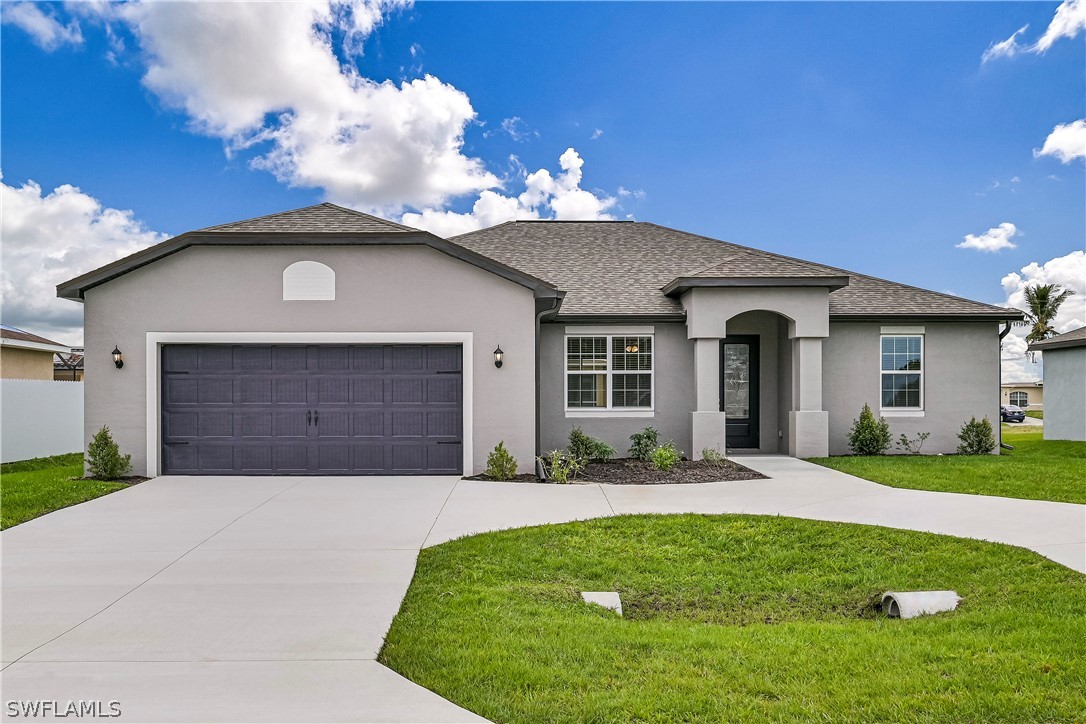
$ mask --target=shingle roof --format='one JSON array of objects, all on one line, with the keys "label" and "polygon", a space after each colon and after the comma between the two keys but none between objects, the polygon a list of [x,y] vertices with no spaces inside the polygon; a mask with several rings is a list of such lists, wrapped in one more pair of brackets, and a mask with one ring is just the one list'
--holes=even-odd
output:
[{"label": "shingle roof", "polygon": [[614,222],[516,221],[450,238],[453,242],[538,277],[567,292],[559,316],[601,315],[620,316],[683,315],[680,300],[666,296],[661,289],[679,277],[833,277],[848,276],[849,285],[830,293],[830,315],[842,317],[897,317],[982,316],[994,319],[1019,318],[1020,312],[751,248],[645,222]]},{"label": "shingle roof", "polygon": [[8,325],[0,325],[0,338],[5,339],[23,342],[29,342],[37,344],[65,347],[63,344],[25,331]]},{"label": "shingle roof", "polygon": [[1049,338],[1029,345],[1028,350],[1033,351],[1037,350],[1041,351],[1062,348],[1086,346],[1086,326],[1084,326]]},{"label": "shingle roof", "polygon": [[418,229],[399,224],[374,216],[329,203],[322,203],[312,206],[204,228],[200,232],[298,233],[392,233],[403,232],[418,233]]}]

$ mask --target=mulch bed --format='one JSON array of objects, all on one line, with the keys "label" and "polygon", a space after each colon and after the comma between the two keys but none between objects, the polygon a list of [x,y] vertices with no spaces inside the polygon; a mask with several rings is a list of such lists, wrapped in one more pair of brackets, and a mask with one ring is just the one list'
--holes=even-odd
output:
[{"label": "mulch bed", "polygon": [[[597,483],[629,485],[677,484],[762,479],[766,476],[729,460],[717,463],[684,460],[668,471],[655,470],[649,462],[631,458],[622,458],[603,462],[590,462],[573,483]],[[540,482],[534,474],[517,475],[515,482]],[[468,480],[492,480],[488,476],[483,474],[464,478]]]}]

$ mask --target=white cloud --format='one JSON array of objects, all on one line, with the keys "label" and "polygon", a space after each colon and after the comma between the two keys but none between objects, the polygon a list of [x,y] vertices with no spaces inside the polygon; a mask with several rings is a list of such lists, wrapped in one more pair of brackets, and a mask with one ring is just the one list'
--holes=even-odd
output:
[{"label": "white cloud", "polygon": [[428,230],[440,236],[451,236],[487,227],[510,220],[548,218],[564,220],[604,220],[613,218],[608,211],[616,204],[616,199],[605,194],[598,194],[581,188],[583,160],[573,148],[569,148],[560,157],[559,164],[562,171],[555,177],[545,168],[522,176],[525,190],[516,196],[509,196],[487,190],[479,195],[470,212],[463,213],[431,208],[418,213],[405,213],[401,219],[404,224]]},{"label": "white cloud", "polygon": [[43,196],[41,187],[31,180],[19,187],[0,183],[0,205],[3,209],[1,228],[3,273],[1,298],[4,322],[69,345],[79,345],[82,339],[82,304],[56,298],[55,285],[165,239],[167,235],[148,230],[131,212],[102,206],[98,200],[67,184]]},{"label": "white cloud", "polygon": [[[468,95],[430,75],[397,84],[366,79],[352,64],[362,50],[362,42],[390,10],[406,6],[405,0],[308,0],[282,3],[227,2],[223,3],[159,2],[99,5],[101,19],[126,25],[138,41],[146,71],[142,82],[167,106],[184,111],[194,132],[222,139],[229,154],[249,149],[259,154],[250,163],[292,186],[323,189],[330,200],[385,215],[394,215],[406,207],[435,207],[452,198],[499,186],[499,178],[486,169],[482,161],[463,153],[464,131],[476,118]],[[342,64],[333,47],[333,38],[343,36],[348,62]]]},{"label": "white cloud", "polygon": [[[540,134],[538,130],[529,130],[523,120],[518,115],[501,120],[500,131],[505,133],[513,140],[517,142],[523,142],[532,137],[539,138]],[[483,132],[484,137],[489,137],[498,131]]]},{"label": "white cloud", "polygon": [[589,140],[596,140],[600,138],[604,133],[604,131],[598,128],[595,128]]},{"label": "white cloud", "polygon": [[983,54],[982,59],[985,63],[997,58],[1013,57],[1023,52],[1039,54],[1047,52],[1058,39],[1065,38],[1074,38],[1086,28],[1086,0],[1065,0],[1058,7],[1044,34],[1033,44],[1023,45],[1018,42],[1019,36],[1027,30],[1028,25],[1023,26],[1005,40],[990,45]]},{"label": "white cloud", "polygon": [[[1062,304],[1053,326],[1059,334],[1086,325],[1086,252],[1080,250],[1041,263],[1033,262],[1003,277],[1001,281],[1006,297],[1006,306],[1027,310],[1025,291],[1027,287],[1043,284],[1057,284],[1076,293]],[[1008,381],[1022,381],[1041,379],[1041,366],[1025,358],[1027,327],[1015,327],[1004,339],[1001,356],[1003,361],[1003,380]]]},{"label": "white cloud", "polygon": [[3,23],[15,25],[30,35],[37,45],[49,52],[65,44],[79,45],[84,41],[78,22],[74,20],[63,26],[53,12],[45,12],[42,8],[46,6],[33,2],[20,2],[8,3],[0,3],[0,19]]},{"label": "white cloud", "polygon": [[964,237],[964,241],[956,245],[959,248],[973,249],[984,252],[996,252],[1003,249],[1017,247],[1011,239],[1020,233],[1014,223],[1004,222],[998,226],[992,228],[980,235],[969,234]]},{"label": "white cloud", "polygon": [[987,48],[982,57],[982,62],[986,63],[994,59],[1004,57],[1012,57],[1020,52],[1020,47],[1017,41],[1019,36],[1029,28],[1028,24],[1021,27],[1006,39],[997,43],[993,43]]},{"label": "white cloud", "polygon": [[1046,139],[1042,148],[1034,150],[1034,157],[1053,156],[1065,165],[1077,158],[1086,158],[1086,120],[1078,120],[1071,123],[1057,125]]}]

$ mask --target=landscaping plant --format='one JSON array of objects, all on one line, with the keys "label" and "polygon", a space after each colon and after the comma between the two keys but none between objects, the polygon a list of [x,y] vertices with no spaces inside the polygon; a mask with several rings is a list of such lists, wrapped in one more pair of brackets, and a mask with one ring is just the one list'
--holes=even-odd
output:
[{"label": "landscaping plant", "polygon": [[651,454],[650,459],[652,467],[657,470],[664,471],[668,471],[682,460],[682,454],[676,447],[673,441],[669,441],[664,444],[654,449]]},{"label": "landscaping plant", "polygon": [[494,480],[505,481],[515,480],[517,473],[517,461],[504,446],[504,441],[500,441],[492,452],[488,454],[487,465],[485,472],[486,476]]},{"label": "landscaping plant", "polygon": [[996,442],[992,425],[986,417],[979,421],[975,417],[971,417],[970,421],[965,423],[958,434],[960,442],[957,448],[958,453],[964,455],[981,455],[990,453],[996,446]]},{"label": "landscaping plant", "polygon": [[919,455],[924,442],[930,436],[930,432],[922,432],[918,434],[916,439],[911,440],[904,434],[900,435],[896,446],[908,454],[915,455]]},{"label": "landscaping plant", "polygon": [[723,465],[726,460],[724,456],[719,451],[714,448],[704,448],[701,452],[702,459],[706,462],[715,465]]},{"label": "landscaping plant", "polygon": [[880,417],[876,419],[869,406],[865,403],[858,419],[853,421],[853,424],[848,434],[848,444],[853,453],[857,455],[882,455],[891,445],[891,436],[888,423]]},{"label": "landscaping plant", "polygon": [[568,452],[564,450],[554,450],[548,455],[540,458],[546,477],[558,483],[569,483],[584,466]]},{"label": "landscaping plant", "polygon": [[579,427],[574,427],[569,434],[569,452],[582,466],[592,461],[606,461],[615,455],[615,449],[603,441],[588,435]]},{"label": "landscaping plant", "polygon": [[630,436],[631,444],[629,451],[630,456],[640,460],[648,461],[654,451],[659,445],[659,432],[650,426]]},{"label": "landscaping plant", "polygon": [[118,445],[112,438],[108,427],[103,426],[94,436],[89,446],[86,460],[88,473],[90,477],[101,480],[116,480],[131,471],[131,455],[121,455]]}]

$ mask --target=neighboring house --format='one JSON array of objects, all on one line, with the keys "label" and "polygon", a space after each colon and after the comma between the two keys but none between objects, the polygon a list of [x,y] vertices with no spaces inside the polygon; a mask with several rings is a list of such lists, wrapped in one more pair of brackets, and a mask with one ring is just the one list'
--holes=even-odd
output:
[{"label": "neighboring house", "polygon": [[1043,382],[1011,382],[1001,384],[1001,404],[1017,406],[1029,410],[1042,410],[1044,401]]},{"label": "neighboring house", "polygon": [[1049,401],[1045,408],[1044,425],[1044,440],[1069,440],[1086,441],[1086,326],[1074,330],[1031,344],[1027,351],[1043,353],[1042,373],[1045,387],[1049,390]]},{"label": "neighboring house", "polygon": [[56,342],[8,325],[0,325],[0,379],[53,380],[53,360],[55,353],[70,353],[70,348]]},{"label": "neighboring house", "polygon": [[59,381],[83,381],[84,377],[83,359],[84,357],[84,348],[72,347],[70,354],[58,353],[54,358],[53,364],[54,376],[54,380]]},{"label": "neighboring house", "polygon": [[[86,430],[108,424],[120,445],[147,474],[472,474],[483,470],[488,452],[502,440],[528,472],[537,453],[563,446],[574,425],[626,452],[632,432],[651,425],[693,458],[708,448],[810,456],[847,452],[846,433],[865,402],[890,422],[893,435],[931,432],[926,451],[953,452],[959,427],[972,416],[998,420],[1000,326],[1022,318],[1018,312],[641,222],[512,222],[449,239],[330,204],[191,231],[58,286],[58,296],[84,302],[87,351]],[[123,355],[123,368],[114,367],[113,348]]]}]

